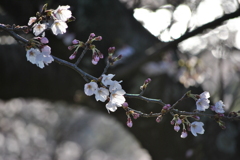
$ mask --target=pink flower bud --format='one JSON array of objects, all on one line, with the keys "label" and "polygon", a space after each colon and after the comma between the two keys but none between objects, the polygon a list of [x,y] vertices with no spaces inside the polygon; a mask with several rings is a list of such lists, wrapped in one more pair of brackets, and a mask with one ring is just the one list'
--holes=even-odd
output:
[{"label": "pink flower bud", "polygon": [[128,103],[126,102],[125,101],[122,105],[122,107],[127,109],[128,107]]},{"label": "pink flower bud", "polygon": [[79,44],[79,40],[75,39],[72,41],[72,44],[76,45]]},{"label": "pink flower bud", "polygon": [[172,106],[170,104],[166,104],[163,108],[165,110],[170,110],[168,109]]},{"label": "pink flower bud", "polygon": [[200,120],[200,117],[195,115],[191,117],[194,118],[196,120]]},{"label": "pink flower bud", "polygon": [[113,54],[115,50],[115,47],[109,47],[108,52],[109,54]]},{"label": "pink flower bud", "polygon": [[180,126],[179,125],[175,125],[174,128],[174,129],[177,133],[180,129]]},{"label": "pink flower bud", "polygon": [[92,59],[92,63],[93,65],[97,65],[98,61],[97,61],[94,59]]},{"label": "pink flower bud", "polygon": [[147,78],[144,83],[147,84],[151,82],[151,79],[149,78]]},{"label": "pink flower bud", "polygon": [[68,58],[71,60],[75,59],[76,55],[76,52],[75,52]]},{"label": "pink flower bud", "polygon": [[75,46],[68,46],[68,50],[71,50],[75,48]]},{"label": "pink flower bud", "polygon": [[101,59],[105,58],[104,57],[102,53],[99,53],[99,58]]},{"label": "pink flower bud", "polygon": [[135,113],[131,115],[134,117],[132,118],[136,119],[140,117],[140,114],[136,113]]},{"label": "pink flower bud", "polygon": [[127,125],[130,129],[133,125],[131,118],[128,118],[127,121]]},{"label": "pink flower bud", "polygon": [[157,117],[156,120],[157,123],[160,123],[162,119],[162,115],[161,115]]},{"label": "pink flower bud", "polygon": [[182,122],[182,121],[179,117],[176,122],[176,124],[180,125]]},{"label": "pink flower bud", "polygon": [[99,36],[94,39],[97,41],[101,41],[103,39],[101,38],[103,37]]},{"label": "pink flower bud", "polygon": [[93,33],[91,33],[89,37],[91,39],[95,37],[95,34]]},{"label": "pink flower bud", "polygon": [[49,43],[49,41],[46,37],[42,37],[40,40],[41,43],[45,44]]},{"label": "pink flower bud", "polygon": [[186,138],[188,134],[187,133],[185,129],[184,129],[181,135],[181,138]]}]

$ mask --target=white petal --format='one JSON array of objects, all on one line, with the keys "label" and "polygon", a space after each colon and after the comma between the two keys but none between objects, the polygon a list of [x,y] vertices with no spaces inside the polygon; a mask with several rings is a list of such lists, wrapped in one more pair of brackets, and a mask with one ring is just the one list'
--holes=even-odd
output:
[{"label": "white petal", "polygon": [[95,97],[98,102],[100,99],[100,101],[105,102],[108,97],[109,93],[109,91],[105,88],[102,87],[98,88],[98,89],[96,93],[95,92]]},{"label": "white petal", "polygon": [[106,107],[108,111],[115,112],[117,110],[117,106],[115,105],[110,102],[106,104]]},{"label": "white petal", "polygon": [[87,96],[91,96],[91,95],[95,94],[96,90],[97,90],[98,86],[96,82],[89,82],[91,83],[86,83],[84,87],[84,91]]}]

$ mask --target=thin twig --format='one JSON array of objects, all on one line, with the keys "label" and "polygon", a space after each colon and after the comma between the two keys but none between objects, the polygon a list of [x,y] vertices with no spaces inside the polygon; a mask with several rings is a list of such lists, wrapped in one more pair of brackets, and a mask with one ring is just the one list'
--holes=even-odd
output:
[{"label": "thin twig", "polygon": [[143,100],[147,102],[150,102],[159,104],[163,106],[167,105],[161,101],[163,100],[159,99],[154,99],[145,97],[138,94],[128,94],[128,93],[123,96],[130,98],[135,98]]},{"label": "thin twig", "polygon": [[54,59],[54,61],[62,65],[64,65],[74,70],[82,76],[86,82],[89,82],[89,80],[96,80],[97,82],[97,78],[93,76],[92,76],[89,74],[80,69],[77,65],[61,59],[54,56],[52,56]]},{"label": "thin twig", "polygon": [[88,47],[86,46],[79,57],[75,63],[75,64],[77,67],[83,57],[86,53],[88,49]]}]

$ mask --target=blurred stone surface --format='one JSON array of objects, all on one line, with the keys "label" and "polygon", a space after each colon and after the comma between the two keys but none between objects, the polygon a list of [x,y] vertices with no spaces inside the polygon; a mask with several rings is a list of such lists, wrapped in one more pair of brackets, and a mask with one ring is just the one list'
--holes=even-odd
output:
[{"label": "blurred stone surface", "polygon": [[36,99],[27,100],[19,98],[4,102],[5,101],[0,101],[0,160],[82,160],[150,160],[151,158],[147,151],[141,147],[137,140],[114,118],[99,112],[91,110],[83,106],[70,105],[63,102],[56,102],[52,103],[48,101]]}]

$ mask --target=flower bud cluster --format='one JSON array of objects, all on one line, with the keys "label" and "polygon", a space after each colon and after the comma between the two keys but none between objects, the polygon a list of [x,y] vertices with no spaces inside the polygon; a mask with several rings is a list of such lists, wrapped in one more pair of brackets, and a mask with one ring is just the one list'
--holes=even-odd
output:
[{"label": "flower bud cluster", "polygon": [[113,57],[113,55],[115,51],[115,47],[109,47],[108,52],[108,61],[110,65],[111,65],[115,64],[113,63],[121,59],[122,57],[122,55],[118,55],[117,57]]},{"label": "flower bud cluster", "polygon": [[76,39],[75,38],[72,42],[73,45],[69,46],[68,47],[69,50],[71,50],[75,49],[73,53],[69,58],[71,60],[75,59],[76,58],[76,54],[77,54],[79,48],[84,48],[85,46],[84,42],[80,41]]},{"label": "flower bud cluster", "polygon": [[140,88],[142,91],[146,89],[148,85],[151,81],[151,80],[152,79],[148,78],[143,82],[145,83],[141,86],[140,87]]},{"label": "flower bud cluster", "polygon": [[[205,125],[201,122],[195,121],[191,123],[188,120],[186,116],[180,116],[180,118],[178,114],[175,114],[172,120],[171,119],[171,124],[174,125],[174,129],[177,133],[181,128],[180,125],[184,126],[183,127],[182,132],[180,137],[182,138],[186,138],[188,134],[186,130],[191,131],[191,133],[195,136],[197,136],[197,134],[203,134],[205,130],[204,131],[203,125]],[[187,129],[186,128],[187,125]]]},{"label": "flower bud cluster", "polygon": [[167,104],[162,108],[161,113],[163,115],[165,115],[168,111],[169,113],[169,111],[171,107],[171,105],[169,104]]}]

